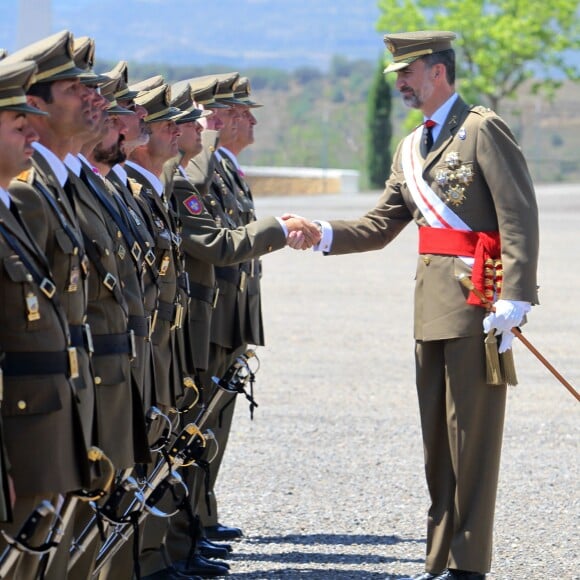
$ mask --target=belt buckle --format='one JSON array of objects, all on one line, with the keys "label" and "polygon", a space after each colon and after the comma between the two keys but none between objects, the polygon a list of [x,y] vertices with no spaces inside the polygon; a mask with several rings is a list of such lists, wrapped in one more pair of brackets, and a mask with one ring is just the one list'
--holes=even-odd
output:
[{"label": "belt buckle", "polygon": [[247,278],[248,275],[245,271],[241,270],[240,273],[240,278],[238,288],[240,292],[244,292],[245,290]]},{"label": "belt buckle", "polygon": [[69,367],[69,377],[74,379],[79,377],[79,370],[77,350],[75,347],[69,347],[67,348]]},{"label": "belt buckle", "polygon": [[184,308],[182,304],[178,303],[176,304],[175,305],[175,312],[173,324],[171,328],[172,330],[174,329],[178,329],[182,327]]},{"label": "belt buckle", "polygon": [[130,351],[130,360],[133,361],[137,356],[135,339],[135,335],[133,329],[129,329],[128,333],[129,337]]},{"label": "belt buckle", "polygon": [[53,297],[56,291],[56,286],[51,280],[47,278],[43,278],[39,286],[42,292],[50,299]]},{"label": "belt buckle", "polygon": [[154,309],[150,318],[150,322],[148,340],[150,341],[155,329],[157,320],[158,313],[158,309]]},{"label": "belt buckle", "polygon": [[107,272],[105,277],[103,281],[103,285],[108,289],[112,292],[113,290],[117,284],[117,279],[109,272]]},{"label": "belt buckle", "polygon": [[87,351],[92,354],[94,351],[94,347],[90,325],[86,322],[83,326],[83,328],[85,339]]}]

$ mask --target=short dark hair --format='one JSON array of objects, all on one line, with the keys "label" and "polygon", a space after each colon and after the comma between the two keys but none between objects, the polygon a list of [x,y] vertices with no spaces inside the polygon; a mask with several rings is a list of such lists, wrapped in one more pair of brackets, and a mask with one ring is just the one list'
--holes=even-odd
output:
[{"label": "short dark hair", "polygon": [[37,97],[42,98],[45,102],[49,104],[53,102],[52,88],[53,82],[40,82],[34,84],[30,86],[27,92],[28,95]]},{"label": "short dark hair", "polygon": [[446,77],[449,84],[454,86],[455,82],[455,53],[454,49],[449,49],[442,51],[423,56],[422,59],[429,68],[436,64],[444,64],[446,71]]}]

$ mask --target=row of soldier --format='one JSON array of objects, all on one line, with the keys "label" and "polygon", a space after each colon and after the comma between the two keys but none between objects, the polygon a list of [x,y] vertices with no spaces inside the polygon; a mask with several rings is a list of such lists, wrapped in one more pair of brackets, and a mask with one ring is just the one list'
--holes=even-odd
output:
[{"label": "row of soldier", "polygon": [[[125,60],[103,75],[93,72],[95,48],[93,40],[63,31],[6,56],[0,63],[0,213],[1,288],[4,301],[0,329],[4,398],[2,406],[4,455],[2,463],[4,516],[0,578],[175,578],[226,576],[231,545],[214,542],[241,537],[241,529],[220,525],[214,487],[229,434],[236,394],[226,394],[204,419],[207,430],[196,442],[214,446],[191,467],[182,469],[180,508],[172,518],[152,517],[133,522],[133,535],[113,556],[98,564],[109,526],[95,520],[95,507],[106,505],[112,494],[144,484],[159,456],[153,442],[170,439],[197,417],[219,386],[214,382],[250,356],[248,346],[265,344],[260,303],[261,255],[284,247],[291,233],[294,246],[310,247],[319,240],[319,228],[296,215],[256,219],[252,197],[236,156],[253,141],[254,107],[248,80],[234,73],[185,80],[170,86],[159,76],[129,86]],[[91,522],[99,529],[81,545],[78,538]],[[112,486],[103,483],[111,472]]]}]

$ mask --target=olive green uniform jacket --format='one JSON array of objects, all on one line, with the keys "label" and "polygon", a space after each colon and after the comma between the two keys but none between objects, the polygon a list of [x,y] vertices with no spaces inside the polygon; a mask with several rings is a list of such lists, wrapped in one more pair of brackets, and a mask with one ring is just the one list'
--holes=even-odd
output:
[{"label": "olive green uniform jacket", "polygon": [[[204,207],[201,197],[194,185],[177,170],[174,177],[173,195],[182,226],[182,243],[185,256],[185,265],[190,277],[190,282],[208,288],[207,297],[212,296],[215,285],[214,266],[227,266],[239,263],[284,247],[286,242],[283,230],[275,218],[266,218],[236,229],[230,229],[218,226],[215,220]],[[192,285],[192,293],[189,313],[191,336],[195,342],[193,346],[196,365],[199,369],[207,369],[207,355],[210,339],[209,333],[212,310],[211,301],[200,299],[196,296],[196,286]]]}]

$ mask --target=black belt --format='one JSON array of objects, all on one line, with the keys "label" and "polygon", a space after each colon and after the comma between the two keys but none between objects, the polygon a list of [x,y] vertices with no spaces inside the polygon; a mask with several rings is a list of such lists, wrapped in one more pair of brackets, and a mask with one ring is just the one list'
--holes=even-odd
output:
[{"label": "black belt", "polygon": [[173,322],[175,314],[175,304],[163,301],[159,301],[157,309],[157,318],[166,321]]},{"label": "black belt", "polygon": [[82,348],[89,352],[93,352],[93,345],[91,332],[89,324],[83,324],[79,325],[69,325],[71,345],[78,348]]},{"label": "black belt", "polygon": [[190,281],[190,288],[189,297],[195,298],[199,300],[204,301],[213,305],[217,291],[215,287],[210,287]]},{"label": "black belt", "polygon": [[130,315],[128,321],[128,328],[134,331],[135,336],[142,337],[148,337],[150,330],[150,323],[151,319],[148,317],[138,316],[134,316]]},{"label": "black belt", "polygon": [[3,371],[5,376],[46,375],[61,374],[69,376],[69,352],[6,352],[3,364]]},{"label": "black belt", "polygon": [[240,279],[240,270],[238,266],[234,267],[215,267],[215,274],[217,278],[224,280],[229,283],[235,286],[238,286]]},{"label": "black belt", "polygon": [[94,355],[99,356],[115,354],[130,354],[134,359],[135,355],[134,334],[132,331],[128,333],[101,335],[93,335]]}]

